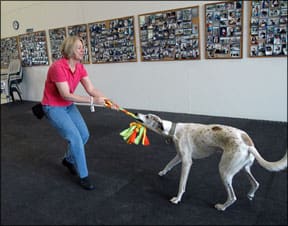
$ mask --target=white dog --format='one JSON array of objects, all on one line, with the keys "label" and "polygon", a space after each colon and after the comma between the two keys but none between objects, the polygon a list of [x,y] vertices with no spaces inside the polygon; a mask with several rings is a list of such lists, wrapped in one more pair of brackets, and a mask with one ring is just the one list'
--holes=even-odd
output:
[{"label": "white dog", "polygon": [[216,209],[224,211],[228,207],[236,201],[236,197],[232,185],[233,176],[243,168],[251,184],[251,188],[248,193],[248,197],[251,201],[259,185],[259,184],[250,172],[250,168],[253,163],[255,158],[261,166],[270,171],[278,171],[287,168],[287,152],[281,160],[274,162],[269,162],[263,159],[256,149],[251,139],[246,132],[239,129],[227,126],[214,124],[212,125],[207,125],[191,123],[174,123],[170,121],[164,120],[157,116],[152,114],[145,115],[138,112],[136,115],[139,122],[140,122],[146,127],[159,134],[172,139],[175,145],[177,153],[175,157],[167,164],[163,170],[158,173],[161,177],[164,175],[180,162],[182,162],[181,174],[178,194],[170,200],[172,203],[176,204],[181,201],[181,197],[185,191],[188,176],[192,163],[192,159],[200,159],[208,156],[217,151],[222,151],[222,156],[219,165],[219,170],[221,178],[227,192],[227,201],[223,204],[219,203],[215,205]]}]

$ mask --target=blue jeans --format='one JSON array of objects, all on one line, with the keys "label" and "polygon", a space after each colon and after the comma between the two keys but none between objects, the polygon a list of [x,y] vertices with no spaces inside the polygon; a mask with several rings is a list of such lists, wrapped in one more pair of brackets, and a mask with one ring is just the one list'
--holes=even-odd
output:
[{"label": "blue jeans", "polygon": [[65,154],[65,158],[74,165],[81,179],[88,176],[88,171],[87,166],[84,146],[87,142],[89,137],[89,132],[85,122],[80,112],[75,104],[72,104],[66,107],[59,107],[43,105],[43,110],[45,113],[47,118],[52,125],[56,128],[59,133],[68,143],[68,149]]}]

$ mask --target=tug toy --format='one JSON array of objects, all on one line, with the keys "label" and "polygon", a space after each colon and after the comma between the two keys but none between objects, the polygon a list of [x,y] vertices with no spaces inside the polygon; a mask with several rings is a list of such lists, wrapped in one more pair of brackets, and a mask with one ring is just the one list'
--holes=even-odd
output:
[{"label": "tug toy", "polygon": [[[150,144],[149,140],[146,133],[146,127],[145,127],[141,124],[137,122],[132,122],[129,127],[121,132],[120,133],[120,134],[126,142],[126,143],[130,144],[134,144],[138,145],[141,142],[142,145],[146,146]],[[137,119],[137,117],[132,113],[123,108],[119,107],[118,109],[127,115],[131,116],[132,118]],[[105,102],[105,107],[110,108],[114,105],[113,104],[110,100],[106,99]]]}]

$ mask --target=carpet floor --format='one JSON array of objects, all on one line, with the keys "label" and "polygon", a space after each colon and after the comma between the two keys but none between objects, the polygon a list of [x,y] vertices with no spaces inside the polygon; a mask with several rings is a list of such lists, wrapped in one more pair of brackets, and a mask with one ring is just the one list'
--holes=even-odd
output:
[{"label": "carpet floor", "polygon": [[[273,173],[262,168],[256,161],[251,169],[254,176],[260,184],[254,200],[249,201],[246,195],[250,187],[249,182],[245,175],[241,172],[234,177],[233,183],[237,199],[236,203],[223,212],[217,211],[214,207],[215,203],[226,201],[226,193],[220,179],[218,171],[218,164],[221,156],[216,154],[204,159],[195,160],[190,172],[185,194],[178,205],[171,204],[168,200],[177,194],[181,165],[176,167],[164,177],[159,177],[158,172],[175,156],[175,150],[172,144],[166,144],[163,137],[148,130],[147,134],[151,144],[147,146],[125,144],[119,133],[126,128],[133,119],[123,113],[103,108],[97,107],[95,113],[91,113],[88,106],[79,106],[90,132],[90,137],[86,147],[86,155],[90,178],[96,184],[96,189],[92,191],[83,190],[78,184],[77,177],[70,175],[67,169],[62,166],[61,161],[67,145],[51,126],[46,119],[38,120],[32,115],[31,108],[36,102],[23,101],[1,105],[1,225],[287,225],[287,170]],[[262,156],[267,160],[272,161],[280,160],[287,149],[287,122],[280,122],[205,116],[151,111],[164,119],[175,121],[205,123],[219,123],[237,127],[248,132]]]}]

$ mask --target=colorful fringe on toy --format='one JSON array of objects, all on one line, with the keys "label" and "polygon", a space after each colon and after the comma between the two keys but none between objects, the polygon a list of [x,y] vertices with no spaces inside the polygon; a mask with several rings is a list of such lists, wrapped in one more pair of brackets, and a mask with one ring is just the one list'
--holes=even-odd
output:
[{"label": "colorful fringe on toy", "polygon": [[[142,145],[146,146],[150,144],[149,140],[146,134],[146,128],[141,124],[137,122],[132,122],[131,124],[130,122],[130,127],[122,131],[120,134],[126,142],[126,143],[131,144],[137,144],[137,145],[141,142]],[[136,119],[137,118],[134,114],[130,112],[125,109],[119,107],[119,110],[132,117]],[[111,108],[113,104],[111,101],[106,99],[105,102],[105,106],[109,108]]]},{"label": "colorful fringe on toy", "polygon": [[122,131],[120,134],[126,142],[126,143],[130,144],[134,144],[133,143],[137,145],[141,142],[142,145],[146,146],[150,144],[149,140],[146,134],[146,128],[141,125],[141,124],[136,122],[132,122],[131,124],[130,122],[130,127]]}]

